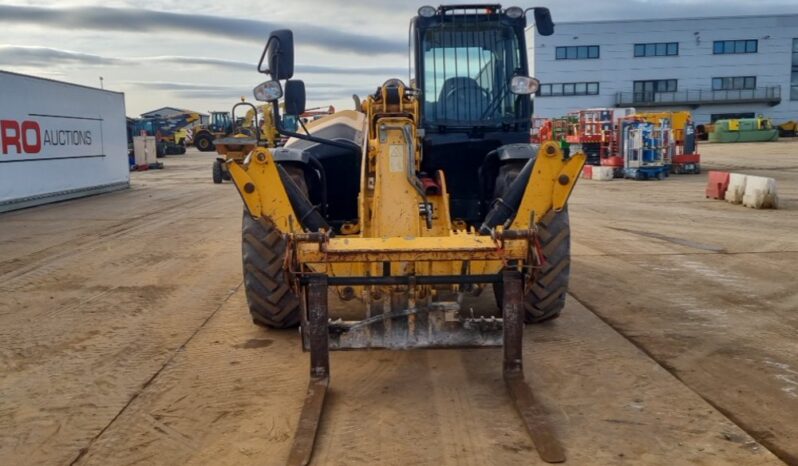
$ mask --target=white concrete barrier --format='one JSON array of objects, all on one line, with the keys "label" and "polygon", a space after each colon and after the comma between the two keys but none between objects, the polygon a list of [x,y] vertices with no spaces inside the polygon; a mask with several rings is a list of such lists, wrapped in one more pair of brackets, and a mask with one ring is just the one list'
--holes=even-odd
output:
[{"label": "white concrete barrier", "polygon": [[747,176],[744,194],[742,200],[743,205],[757,209],[778,208],[778,200],[775,180],[771,178],[756,176]]},{"label": "white concrete barrier", "polygon": [[746,187],[746,180],[747,176],[742,174],[732,173],[730,175],[729,184],[725,194],[725,200],[730,203],[734,204],[738,204],[742,203],[743,197]]},{"label": "white concrete barrier", "polygon": [[614,168],[607,166],[594,166],[592,170],[592,179],[599,181],[609,181],[613,180],[614,176]]}]

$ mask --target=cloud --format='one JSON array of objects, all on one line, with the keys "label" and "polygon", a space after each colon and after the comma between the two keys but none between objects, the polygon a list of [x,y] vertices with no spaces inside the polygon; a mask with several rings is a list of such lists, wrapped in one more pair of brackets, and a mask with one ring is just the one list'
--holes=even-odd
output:
[{"label": "cloud", "polygon": [[[55,48],[32,46],[0,45],[0,64],[10,66],[37,66],[46,65],[50,67],[57,65],[74,65],[93,66],[116,65],[130,65],[152,63],[169,63],[187,66],[205,66],[219,68],[225,70],[239,70],[253,72],[257,71],[255,62],[249,62],[207,57],[199,57],[172,55],[116,58]],[[350,76],[365,75],[392,76],[405,76],[408,69],[401,67],[342,67],[319,65],[303,65],[299,64],[295,66],[295,73],[346,75]]]},{"label": "cloud", "polygon": [[193,14],[174,13],[143,9],[99,7],[70,7],[52,8],[16,5],[0,5],[0,23],[16,24],[35,24],[49,28],[94,30],[106,32],[117,31],[146,33],[159,32],[184,32],[201,35],[205,38],[211,35],[221,38],[264,44],[270,30],[289,28],[294,30],[296,43],[336,52],[350,52],[363,55],[403,53],[405,46],[404,39],[394,40],[351,33],[324,26],[303,23],[283,24],[249,19]]},{"label": "cloud", "polygon": [[50,67],[55,64],[60,65],[83,65],[96,66],[120,64],[122,60],[114,58],[91,54],[45,47],[31,46],[22,46],[0,45],[0,64],[19,66],[46,66]]},{"label": "cloud", "polygon": [[[252,95],[252,88],[248,85],[224,85],[163,81],[121,81],[120,85],[141,90],[168,92],[178,97],[196,99],[221,98],[233,100],[240,96],[248,97]],[[363,89],[355,89],[347,85],[336,83],[321,83],[308,86],[308,98],[314,101],[347,98],[356,93],[363,94]]]},{"label": "cloud", "polygon": [[244,85],[223,85],[160,81],[124,81],[119,83],[120,85],[131,88],[144,91],[158,91],[167,92],[174,96],[182,98],[197,99],[220,98],[230,99],[231,102],[239,96],[249,96],[252,92],[250,86]]},{"label": "cloud", "polygon": [[[360,75],[374,75],[403,76],[407,74],[407,67],[341,67],[321,65],[308,65],[296,64],[294,73],[323,74]],[[225,69],[239,69],[247,71],[256,71],[256,63],[214,58],[202,57],[180,56],[154,56],[152,57],[142,57],[130,58],[130,60],[142,62],[149,61],[172,63],[191,66],[194,65],[204,65],[218,67]]]}]

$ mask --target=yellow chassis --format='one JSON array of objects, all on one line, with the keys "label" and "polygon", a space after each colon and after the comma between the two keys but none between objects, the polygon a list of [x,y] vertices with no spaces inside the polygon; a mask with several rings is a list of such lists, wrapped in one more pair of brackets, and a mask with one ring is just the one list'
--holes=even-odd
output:
[{"label": "yellow chassis", "polygon": [[[249,161],[243,165],[229,161],[228,169],[250,215],[256,218],[267,217],[282,233],[294,237],[293,251],[295,262],[314,271],[337,275],[354,276],[373,275],[377,271],[368,265],[383,262],[415,264],[395,271],[399,273],[423,273],[429,275],[446,275],[460,272],[461,263],[471,261],[470,273],[498,273],[509,259],[523,263],[530,255],[530,246],[527,238],[498,240],[495,236],[480,236],[476,232],[450,228],[446,231],[438,230],[436,236],[406,236],[366,237],[361,229],[360,233],[331,237],[322,234],[315,242],[302,241],[302,231],[282,183],[271,153],[267,149],[257,148],[250,154]],[[563,209],[585,162],[585,155],[580,153],[565,158],[557,143],[547,142],[541,145],[531,177],[514,220],[509,229],[515,231],[534,230],[536,222],[552,209],[556,211]]]}]

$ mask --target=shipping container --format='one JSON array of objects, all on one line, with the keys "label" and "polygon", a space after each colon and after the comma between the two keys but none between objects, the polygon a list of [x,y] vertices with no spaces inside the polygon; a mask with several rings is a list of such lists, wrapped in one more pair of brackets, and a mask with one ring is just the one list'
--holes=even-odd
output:
[{"label": "shipping container", "polygon": [[124,94],[90,87],[4,71],[0,71],[0,212],[51,202],[122,189],[129,187],[129,171]]}]

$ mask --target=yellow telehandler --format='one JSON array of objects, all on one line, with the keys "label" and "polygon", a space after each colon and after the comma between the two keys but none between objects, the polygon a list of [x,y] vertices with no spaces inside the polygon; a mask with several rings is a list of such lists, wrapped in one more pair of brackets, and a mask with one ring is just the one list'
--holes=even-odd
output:
[{"label": "yellow telehandler", "polygon": [[[278,101],[282,98],[286,114],[301,115],[305,109],[305,83],[294,79],[293,33],[285,29],[271,32],[257,68],[271,78],[254,89],[255,99],[271,103],[278,132],[290,138],[282,148],[253,148],[242,164],[228,162],[228,169],[243,201],[242,250],[245,290],[253,321],[276,329],[300,325],[304,349],[310,352],[310,383],[287,464],[309,463],[330,377],[329,351],[347,349],[395,349],[503,346],[503,378],[541,458],[549,462],[564,462],[564,452],[524,378],[522,366],[523,325],[557,318],[565,302],[570,262],[570,230],[566,204],[586,159],[583,153],[565,154],[557,143],[529,144],[532,98],[540,83],[529,75],[525,34],[527,12],[532,9],[538,34],[552,35],[554,28],[548,9],[486,5],[422,6],[410,24],[410,81],[388,80],[354,110],[339,111],[291,131],[281,126]],[[475,295],[492,286],[499,308],[474,311],[459,306],[465,293]]]}]

